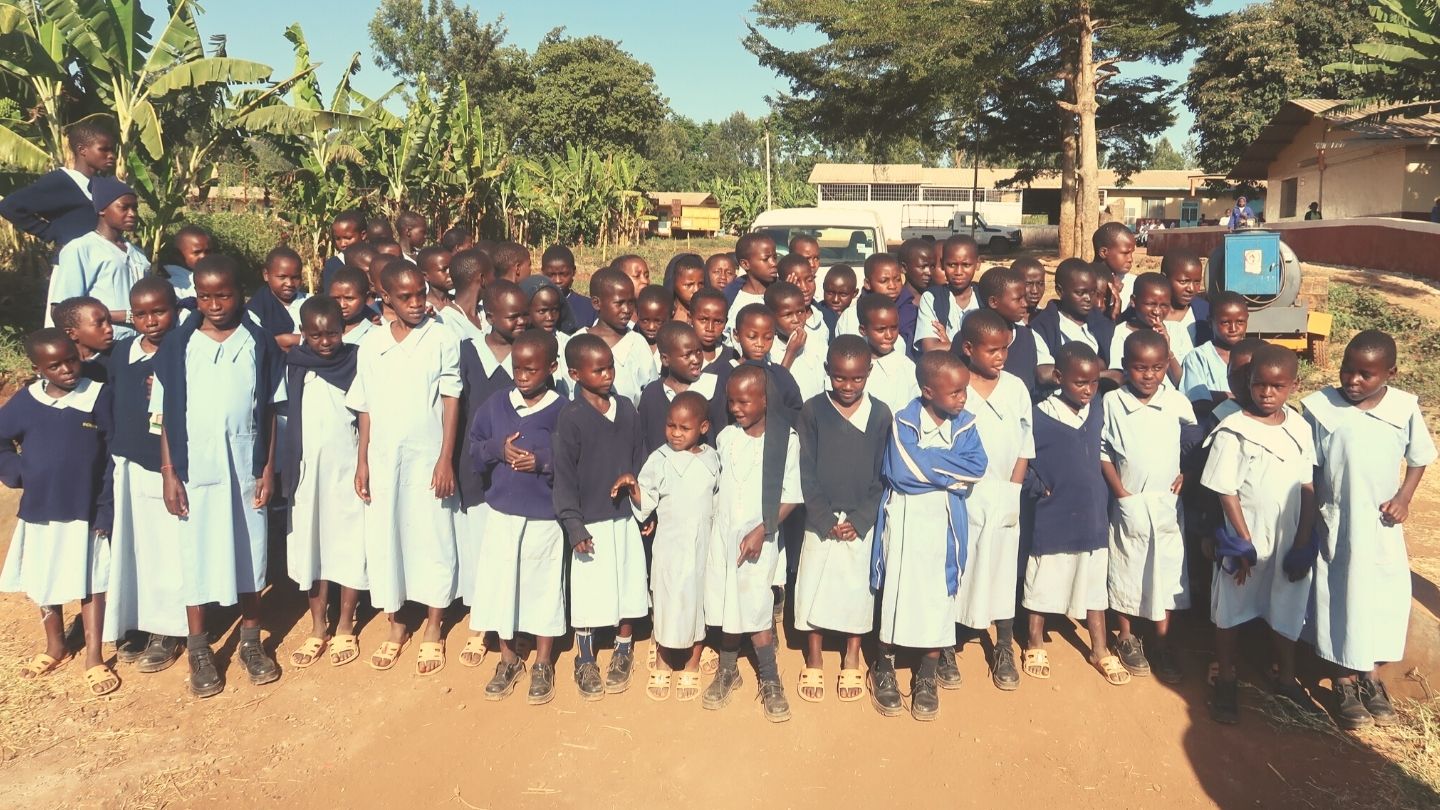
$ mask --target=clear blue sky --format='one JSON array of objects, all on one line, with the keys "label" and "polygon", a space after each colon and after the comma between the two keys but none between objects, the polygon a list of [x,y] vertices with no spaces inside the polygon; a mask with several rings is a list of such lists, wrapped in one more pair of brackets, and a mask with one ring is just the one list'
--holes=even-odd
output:
[{"label": "clear blue sky", "polygon": [[[765,96],[786,90],[785,83],[759,64],[741,43],[752,3],[748,0],[707,0],[703,2],[637,2],[633,0],[468,0],[485,20],[502,15],[509,31],[507,42],[533,51],[540,38],[553,27],[563,25],[573,35],[597,34],[619,41],[624,49],[653,66],[659,88],[676,112],[698,120],[721,119],[738,110],[754,116],[766,113]],[[395,80],[375,66],[369,54],[368,24],[376,3],[327,0],[207,0],[200,24],[203,35],[229,34],[231,55],[271,64],[278,77],[288,74],[294,59],[282,32],[292,21],[301,23],[316,60],[325,63],[320,72],[323,87],[331,87],[352,52],[362,51],[364,69],[357,78],[357,88],[369,93],[384,92]],[[1177,146],[1187,137],[1193,117],[1181,106],[1170,136]],[[1246,6],[1255,0],[1212,0],[1208,13],[1218,13]],[[1189,58],[1180,64],[1161,68],[1160,74],[1182,81],[1190,63]],[[149,0],[146,7],[155,14],[162,4]]]}]

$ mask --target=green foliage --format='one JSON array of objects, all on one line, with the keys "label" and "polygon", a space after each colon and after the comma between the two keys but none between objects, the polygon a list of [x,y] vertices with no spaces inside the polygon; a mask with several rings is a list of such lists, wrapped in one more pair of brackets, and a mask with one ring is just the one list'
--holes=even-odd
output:
[{"label": "green foliage", "polygon": [[1354,285],[1332,283],[1329,287],[1329,307],[1336,327],[1347,332],[1353,332],[1365,329],[1377,329],[1390,334],[1398,339],[1416,332],[1425,326],[1423,319],[1412,311],[1387,302],[1381,294],[1372,289]]},{"label": "green foliage", "polygon": [[[276,245],[286,243],[288,234],[286,224],[270,214],[239,212],[209,212],[189,211],[183,219],[207,230],[214,237],[216,250],[236,258],[245,270],[242,285],[247,292],[253,292],[261,282],[260,272],[265,257]],[[172,262],[173,258],[162,253],[160,262]]]},{"label": "green foliage", "polygon": [[1356,44],[1352,50],[1360,59],[1324,65],[1325,72],[1381,80],[1383,89],[1362,99],[1366,101],[1433,101],[1440,90],[1440,4],[1435,0],[1366,0],[1363,4],[1373,27],[1373,40]]},{"label": "green foliage", "polygon": [[608,244],[638,239],[641,218],[647,206],[646,200],[635,188],[638,178],[638,160],[624,153],[603,155],[598,150],[571,145],[562,154],[514,161],[500,180],[498,192],[505,215],[508,238],[536,245],[544,241],[572,244]]},{"label": "green foliage", "polygon": [[1168,138],[1163,138],[1155,144],[1146,169],[1165,170],[1183,170],[1191,167],[1187,162],[1187,156],[1173,147]]},{"label": "green foliage", "polygon": [[20,327],[12,324],[0,325],[0,388],[19,385],[33,375],[32,366],[24,351],[23,344],[25,334]]},{"label": "green foliage", "polygon": [[[721,224],[723,229],[741,231],[748,228],[759,214],[766,210],[765,177],[762,170],[748,170],[731,177],[715,177],[705,189],[715,195],[721,206]],[[791,178],[780,178],[771,184],[775,208],[814,206],[816,202],[814,187],[804,182]]]}]

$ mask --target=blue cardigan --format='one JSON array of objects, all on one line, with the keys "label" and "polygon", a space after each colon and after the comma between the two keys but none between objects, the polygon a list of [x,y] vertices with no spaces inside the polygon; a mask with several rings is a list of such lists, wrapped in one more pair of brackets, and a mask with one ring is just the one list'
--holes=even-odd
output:
[{"label": "blue cardigan", "polygon": [[[1031,320],[1029,327],[1037,338],[1045,341],[1053,357],[1061,347],[1067,342],[1060,329],[1060,313],[1057,302],[1052,301]],[[1097,353],[1107,368],[1110,362],[1109,351],[1116,325],[1097,309],[1092,311],[1087,319],[1086,326],[1095,337],[1099,346]]]},{"label": "blue cardigan", "polygon": [[67,172],[58,168],[43,175],[30,185],[15,190],[0,200],[0,216],[11,222],[16,228],[53,244],[56,252],[68,242],[94,229],[97,223],[97,215],[91,201]]},{"label": "blue cardigan", "polygon": [[112,465],[107,446],[112,430],[112,390],[107,386],[101,388],[91,411],[53,407],[39,402],[28,388],[20,390],[0,411],[0,481],[12,488],[23,488],[18,513],[20,519],[30,523],[89,520],[94,528],[108,533],[113,517]]}]

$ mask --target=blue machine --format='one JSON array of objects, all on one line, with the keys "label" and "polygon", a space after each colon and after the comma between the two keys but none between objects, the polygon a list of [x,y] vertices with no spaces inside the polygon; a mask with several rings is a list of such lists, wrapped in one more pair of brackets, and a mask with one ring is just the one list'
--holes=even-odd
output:
[{"label": "blue machine", "polygon": [[1223,288],[1247,296],[1271,296],[1280,294],[1282,281],[1279,234],[1274,232],[1250,231],[1227,234],[1224,239]]},{"label": "blue machine", "polygon": [[1224,235],[1223,244],[1210,256],[1208,269],[1209,287],[1212,291],[1228,290],[1244,296],[1250,309],[1249,331],[1253,334],[1272,336],[1305,335],[1308,329],[1308,308],[1300,298],[1301,274],[1300,262],[1292,250],[1282,242],[1278,232],[1258,230],[1245,230]]}]

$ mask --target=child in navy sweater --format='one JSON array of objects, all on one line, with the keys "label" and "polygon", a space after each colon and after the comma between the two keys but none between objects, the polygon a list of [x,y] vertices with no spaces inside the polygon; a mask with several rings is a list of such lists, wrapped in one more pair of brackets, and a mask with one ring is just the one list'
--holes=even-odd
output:
[{"label": "child in navy sweater", "polygon": [[97,382],[106,382],[108,373],[106,365],[114,340],[114,332],[109,312],[103,302],[88,296],[78,296],[61,302],[54,308],[55,322],[77,346],[81,356],[83,375]]},{"label": "child in navy sweater", "polygon": [[116,138],[102,119],[91,117],[73,125],[65,132],[71,157],[69,166],[57,168],[41,176],[36,182],[7,194],[0,201],[0,216],[11,222],[18,229],[53,244],[57,253],[69,242],[92,231],[97,223],[91,201],[91,183],[97,175],[113,174],[117,159]]},{"label": "child in navy sweater", "polygon": [[80,358],[75,344],[58,329],[39,329],[26,340],[25,351],[39,380],[18,393],[0,411],[0,481],[11,488],[23,488],[16,527],[0,578],[0,591],[23,592],[40,607],[47,651],[36,655],[21,669],[21,678],[32,679],[49,673],[67,657],[61,606],[67,601],[80,600],[85,630],[85,680],[91,695],[106,695],[119,688],[119,679],[103,660],[101,633],[109,564],[109,532],[113,509],[110,500],[108,442],[111,429],[111,393],[107,387],[80,376]]}]

